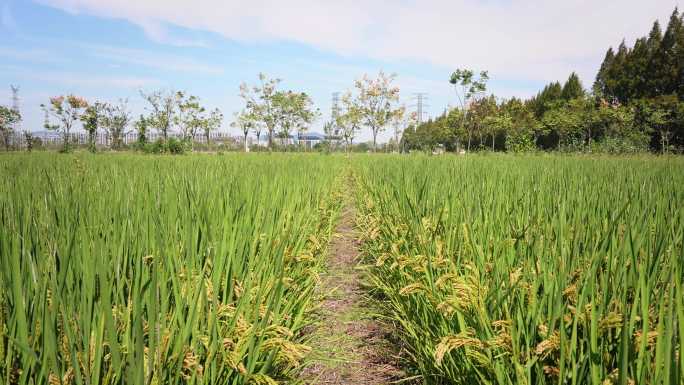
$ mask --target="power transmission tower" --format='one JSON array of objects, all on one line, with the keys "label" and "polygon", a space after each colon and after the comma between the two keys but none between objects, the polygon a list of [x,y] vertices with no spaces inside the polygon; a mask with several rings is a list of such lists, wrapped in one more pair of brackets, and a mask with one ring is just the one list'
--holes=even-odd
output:
[{"label": "power transmission tower", "polygon": [[339,97],[340,93],[338,92],[334,92],[333,91],[332,96],[331,119],[335,120],[339,115]]},{"label": "power transmission tower", "polygon": [[336,137],[339,133],[339,128],[337,124],[337,119],[339,116],[340,111],[339,108],[339,99],[340,93],[338,92],[334,92],[332,93],[331,116],[331,121],[333,125],[333,133]]},{"label": "power transmission tower", "polygon": [[332,146],[333,150],[337,147],[337,143],[339,139],[339,131],[340,129],[337,123],[337,119],[339,116],[340,111],[339,108],[339,92],[332,92],[331,111],[331,119],[326,125],[328,128],[326,133],[327,139]]},{"label": "power transmission tower", "polygon": [[[20,114],[20,105],[19,90],[19,86],[11,85],[10,86],[12,93],[12,108],[16,113]],[[18,132],[20,129],[20,125],[21,119],[18,120],[18,121],[14,123],[13,128],[14,132]]]},{"label": "power transmission tower", "polygon": [[417,93],[414,93],[412,99],[415,103],[410,107],[414,107],[416,112],[416,122],[418,126],[424,121],[423,119],[426,113],[425,109],[430,106],[424,102],[428,99],[427,93],[421,92]]}]

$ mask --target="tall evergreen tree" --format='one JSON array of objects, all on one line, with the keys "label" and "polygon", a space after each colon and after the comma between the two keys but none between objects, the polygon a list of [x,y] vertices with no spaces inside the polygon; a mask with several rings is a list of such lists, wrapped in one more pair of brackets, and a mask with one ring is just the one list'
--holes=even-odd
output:
[{"label": "tall evergreen tree", "polygon": [[606,97],[608,92],[606,82],[608,76],[608,72],[613,63],[615,56],[615,54],[611,46],[606,53],[603,61],[597,74],[597,76],[593,86],[593,90],[595,94],[601,96]]},{"label": "tall evergreen tree", "polygon": [[629,52],[625,61],[624,74],[624,87],[625,99],[630,100],[650,96],[647,77],[650,58],[648,50],[647,38],[641,38],[636,40],[634,47]]},{"label": "tall evergreen tree", "polygon": [[652,97],[657,94],[658,85],[656,79],[655,73],[658,71],[659,63],[657,60],[657,54],[660,48],[662,41],[662,30],[659,21],[656,20],[654,23],[647,40],[648,59],[649,61],[647,65],[645,76],[646,80],[644,86],[646,90],[646,94]]},{"label": "tall evergreen tree", "polygon": [[654,90],[657,95],[668,95],[676,92],[679,87],[677,82],[679,77],[678,52],[680,49],[677,44],[678,37],[682,30],[682,20],[676,7],[672,14],[658,50],[655,54],[653,59],[654,67],[653,72],[654,78]]},{"label": "tall evergreen tree", "polygon": [[627,101],[627,94],[626,90],[627,86],[627,81],[625,75],[625,68],[629,51],[624,40],[623,40],[619,46],[611,65],[608,69],[606,79],[606,96],[612,99],[616,99],[622,103]]},{"label": "tall evergreen tree", "polygon": [[562,85],[558,82],[552,82],[547,85],[534,97],[526,103],[535,114],[536,117],[540,118],[550,107],[550,106],[562,99]]},{"label": "tall evergreen tree", "polygon": [[676,42],[677,52],[676,57],[677,61],[678,73],[677,82],[678,88],[676,91],[680,100],[684,102],[684,12],[683,12],[680,19],[680,25],[679,32],[676,37]]},{"label": "tall evergreen tree", "polygon": [[584,96],[584,90],[578,75],[573,71],[562,88],[561,97],[565,100],[571,100],[580,97]]}]

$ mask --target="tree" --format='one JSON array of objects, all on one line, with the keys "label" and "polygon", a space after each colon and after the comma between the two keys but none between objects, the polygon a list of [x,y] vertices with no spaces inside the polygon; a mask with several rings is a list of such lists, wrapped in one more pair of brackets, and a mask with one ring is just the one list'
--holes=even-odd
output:
[{"label": "tree", "polygon": [[609,92],[607,87],[607,83],[608,71],[612,64],[615,58],[615,54],[611,46],[606,53],[606,54],[598,72],[593,87],[594,94],[606,98]]},{"label": "tree", "polygon": [[684,101],[684,11],[681,16],[679,32],[676,37],[676,45],[677,49],[676,56],[676,61],[678,64],[678,74],[676,82],[678,85],[676,91],[678,95],[679,99]]},{"label": "tree", "polygon": [[497,109],[496,113],[491,115],[484,118],[484,125],[488,127],[491,138],[491,151],[495,151],[495,140],[498,135],[505,135],[512,130],[513,126],[513,119],[507,110],[501,108]]},{"label": "tree", "polygon": [[0,134],[6,151],[9,151],[11,144],[11,139],[14,134],[14,125],[21,120],[21,116],[17,110],[1,105],[0,106]]},{"label": "tree", "polygon": [[[325,136],[324,141],[328,146],[332,147],[331,150],[335,150],[338,139],[338,136],[340,128],[336,122],[337,118],[335,117],[329,121],[325,122],[323,128],[324,134]],[[298,139],[299,141],[299,136]]]},{"label": "tree", "polygon": [[192,143],[194,136],[201,127],[203,123],[203,114],[206,110],[200,104],[199,98],[193,95],[189,95],[179,90],[176,95],[177,112],[174,117],[174,122],[180,129],[183,139]]},{"label": "tree", "polygon": [[277,117],[277,112],[273,105],[273,98],[277,91],[277,87],[281,80],[279,79],[269,79],[264,73],[259,73],[258,77],[260,83],[256,86],[249,86],[245,83],[240,84],[240,96],[245,101],[246,109],[251,110],[258,118],[262,122],[266,129],[268,134],[268,149],[272,150],[273,139],[278,122]]},{"label": "tree", "polygon": [[376,79],[372,79],[365,75],[362,78],[355,81],[355,86],[357,93],[355,100],[357,107],[366,126],[370,127],[373,138],[373,151],[375,152],[377,148],[377,135],[384,130],[394,117],[399,109],[395,105],[399,99],[399,88],[391,84],[397,76],[395,74],[387,75],[381,70]]},{"label": "tree", "polygon": [[49,105],[41,104],[41,108],[45,111],[47,116],[57,119],[59,123],[54,125],[49,123],[49,118],[46,119],[45,129],[54,130],[61,134],[63,139],[63,151],[66,152],[70,151],[70,144],[71,130],[75,122],[79,120],[84,110],[88,105],[87,101],[83,98],[73,95],[59,96],[50,98]]},{"label": "tree", "polygon": [[116,105],[110,104],[106,104],[103,110],[103,114],[102,125],[111,141],[111,145],[112,149],[117,150],[122,148],[124,143],[123,140],[128,133],[126,129],[131,120],[131,116],[128,110],[127,99],[122,99]]},{"label": "tree", "polygon": [[361,111],[359,103],[355,100],[350,92],[347,92],[342,98],[342,103],[343,107],[341,112],[335,117],[335,123],[339,128],[342,137],[345,142],[346,152],[350,152],[352,144],[357,132],[361,129],[363,117]]},{"label": "tree", "polygon": [[403,133],[407,128],[416,124],[417,120],[417,112],[407,113],[406,107],[402,105],[401,107],[397,109],[395,114],[391,122],[393,129],[394,138],[393,139],[396,146],[396,151],[401,153],[401,137]]},{"label": "tree", "polygon": [[260,144],[261,135],[265,126],[265,125],[262,121],[258,120],[256,120],[253,129],[257,141],[257,145],[261,145]]},{"label": "tree", "polygon": [[669,120],[669,115],[668,111],[658,108],[658,106],[645,106],[644,111],[644,132],[653,131],[657,132],[660,138],[661,151],[662,155],[669,151],[670,143],[673,134],[670,129]]},{"label": "tree", "polygon": [[677,45],[684,28],[682,19],[676,7],[671,16],[664,34],[656,52],[653,58],[653,65],[654,87],[657,91],[657,95],[666,95],[676,93],[679,87],[678,80],[681,75],[680,73],[684,68],[684,63],[678,63],[679,52],[684,48]]},{"label": "tree", "polygon": [[146,120],[149,126],[154,127],[162,136],[164,140],[168,140],[168,132],[174,119],[177,102],[177,94],[172,92],[166,92],[159,90],[150,93],[140,92],[141,95],[149,104],[147,108],[149,116]]},{"label": "tree", "polygon": [[581,82],[578,76],[575,72],[572,72],[563,87],[561,93],[561,97],[566,100],[570,100],[585,96],[584,95],[584,90]]},{"label": "tree", "polygon": [[547,85],[534,97],[528,101],[526,103],[530,109],[534,112],[536,117],[540,119],[548,109],[552,108],[558,101],[562,99],[562,88],[559,82],[552,82]]},{"label": "tree", "polygon": [[255,126],[257,117],[248,109],[245,109],[241,111],[234,113],[234,120],[231,124],[232,127],[236,127],[241,130],[243,134],[244,152],[249,152],[248,142],[247,141],[249,133]]},{"label": "tree", "polygon": [[137,142],[138,146],[143,146],[147,143],[147,139],[148,127],[149,124],[146,118],[141,114],[136,122],[135,120],[134,126],[137,132]]},{"label": "tree", "polygon": [[83,124],[83,128],[86,132],[88,136],[88,147],[91,152],[96,152],[96,137],[100,124],[102,121],[105,104],[96,101],[94,104],[88,106],[80,118]]},{"label": "tree", "polygon": [[646,73],[652,75],[645,77],[645,87],[650,91],[648,95],[651,97],[655,94],[653,90],[657,89],[657,85],[655,84],[655,80],[652,74],[655,74],[659,63],[656,62],[656,53],[659,51],[662,40],[662,30],[659,22],[657,19],[653,25],[646,42],[648,53],[648,61],[646,69]]},{"label": "tree", "polygon": [[[468,69],[457,69],[451,76],[449,82],[453,85],[457,95],[458,101],[461,107],[463,114],[462,118],[464,127],[466,126],[465,122],[468,117],[468,110],[470,100],[478,94],[484,93],[486,90],[486,84],[488,80],[488,71],[481,71],[478,78],[476,78],[473,71]],[[468,129],[468,144],[467,149],[470,150],[472,135],[472,131]]]},{"label": "tree", "polygon": [[466,121],[466,128],[469,138],[476,134],[478,135],[479,139],[478,146],[485,146],[484,137],[491,134],[490,129],[485,123],[486,118],[496,114],[497,106],[496,96],[493,95],[472,100],[467,112],[468,114]]},{"label": "tree", "polygon": [[637,131],[634,122],[635,115],[634,110],[631,106],[619,105],[603,105],[598,111],[598,120],[605,134],[606,138],[617,139],[627,144],[636,146],[640,148],[644,147],[648,144],[645,139],[645,133]]},{"label": "tree", "polygon": [[272,108],[280,129],[279,136],[285,138],[289,138],[292,130],[297,130],[298,136],[308,129],[308,125],[318,116],[318,111],[313,109],[313,103],[309,96],[305,93],[298,93],[291,91],[277,91],[272,98]]},{"label": "tree", "polygon": [[203,118],[200,125],[204,134],[207,146],[210,144],[210,138],[211,132],[215,131],[219,129],[223,121],[223,114],[218,108],[214,108],[209,114]]},{"label": "tree", "polygon": [[24,138],[26,145],[26,151],[28,152],[32,152],[35,140],[36,140],[33,135],[30,131],[24,130],[23,132]]},{"label": "tree", "polygon": [[568,105],[562,105],[558,107],[548,110],[544,115],[541,122],[547,130],[553,132],[558,136],[557,149],[561,149],[561,146],[568,143],[568,139],[584,132],[584,117],[580,114],[578,109],[572,108]]}]

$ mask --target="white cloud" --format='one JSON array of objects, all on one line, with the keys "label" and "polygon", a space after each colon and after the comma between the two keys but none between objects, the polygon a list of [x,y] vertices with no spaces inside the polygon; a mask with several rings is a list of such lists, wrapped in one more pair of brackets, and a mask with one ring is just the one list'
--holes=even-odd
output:
[{"label": "white cloud", "polygon": [[157,27],[166,23],[178,26],[215,32],[229,38],[244,42],[281,40],[298,42],[343,55],[367,57],[384,60],[418,60],[445,68],[466,67],[490,70],[492,76],[499,78],[544,81],[565,78],[571,70],[577,70],[586,82],[590,83],[607,47],[618,44],[623,37],[629,40],[647,33],[653,20],[659,17],[663,22],[677,4],[677,0],[608,0],[600,2],[585,0],[550,1],[534,0],[493,0],[485,1],[463,0],[384,0],[344,0],[332,1],[310,0],[274,0],[232,1],[206,0],[38,0],[46,4],[73,12],[83,12],[107,17],[124,18],[143,27],[154,38],[155,33],[165,36]]},{"label": "white cloud", "polygon": [[14,78],[21,80],[28,80],[60,85],[66,86],[65,93],[74,92],[79,87],[99,89],[104,88],[110,88],[137,91],[140,88],[156,86],[162,84],[159,80],[145,77],[106,75],[95,75],[65,71],[32,71],[21,67],[6,65],[0,67],[0,71],[10,74]]},{"label": "white cloud", "polygon": [[173,35],[169,31],[162,23],[150,20],[144,20],[137,23],[141,26],[148,38],[158,43],[179,47],[200,47],[205,48],[209,47],[208,43],[202,40],[181,38]]},{"label": "white cloud", "polygon": [[224,72],[222,68],[218,66],[212,65],[183,56],[167,54],[137,49],[98,45],[80,45],[89,51],[92,56],[110,60],[116,63],[111,64],[124,63],[134,64],[163,71],[198,73],[212,75],[219,75]]}]

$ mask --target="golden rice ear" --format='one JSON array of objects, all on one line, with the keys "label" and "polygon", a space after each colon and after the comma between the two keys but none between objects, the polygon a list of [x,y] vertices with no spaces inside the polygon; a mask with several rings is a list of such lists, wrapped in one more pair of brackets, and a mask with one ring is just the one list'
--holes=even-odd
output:
[{"label": "golden rice ear", "polygon": [[408,295],[418,293],[422,293],[426,292],[426,289],[422,283],[418,282],[414,283],[406,286],[399,290],[399,294],[402,295]]},{"label": "golden rice ear", "polygon": [[560,346],[560,334],[555,330],[549,337],[542,341],[536,346],[535,350],[535,354],[542,357],[542,358],[546,357],[550,354],[558,350]]},{"label": "golden rice ear", "polygon": [[480,349],[484,347],[483,342],[472,336],[472,330],[467,330],[456,335],[451,335],[443,337],[435,348],[434,356],[437,366],[441,366],[445,355],[454,350],[464,347],[468,347]]},{"label": "golden rice ear", "polygon": [[263,374],[252,374],[248,376],[247,384],[254,385],[278,385],[279,383],[271,377],[267,375]]},{"label": "golden rice ear", "polygon": [[388,253],[383,253],[379,255],[375,263],[376,268],[377,267],[380,267],[384,265],[385,261],[389,259],[390,258],[390,254]]},{"label": "golden rice ear", "polygon": [[622,326],[623,322],[623,315],[617,312],[610,312],[604,316],[599,322],[599,330],[602,332],[612,329],[616,329]]}]

